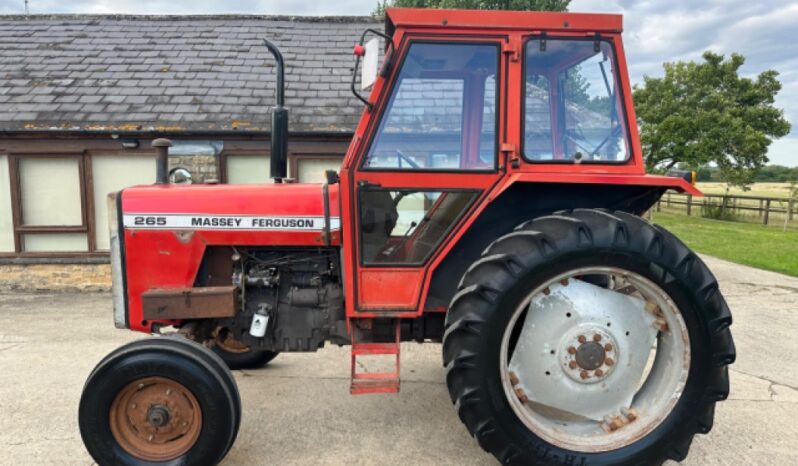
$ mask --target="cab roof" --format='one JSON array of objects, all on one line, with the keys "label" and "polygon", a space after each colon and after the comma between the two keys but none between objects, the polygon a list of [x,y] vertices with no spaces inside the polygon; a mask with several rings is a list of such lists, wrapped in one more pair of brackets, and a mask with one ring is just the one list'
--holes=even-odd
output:
[{"label": "cab roof", "polygon": [[515,11],[425,9],[409,8],[386,8],[386,31],[393,31],[396,27],[413,28],[454,28],[499,29],[535,31],[572,31],[596,33],[620,33],[622,29],[622,15],[611,14]]}]

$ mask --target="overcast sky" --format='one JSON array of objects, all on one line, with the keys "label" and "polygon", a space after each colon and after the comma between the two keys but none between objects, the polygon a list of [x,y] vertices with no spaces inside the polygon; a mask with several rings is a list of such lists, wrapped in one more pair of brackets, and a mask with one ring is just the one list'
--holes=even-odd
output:
[{"label": "overcast sky", "polygon": [[[798,1],[788,0],[573,0],[569,11],[584,12],[612,12],[624,14],[625,43],[632,80],[639,81],[643,75],[661,76],[663,62],[686,59],[699,59],[702,52],[708,49],[722,53],[740,52],[748,59],[742,73],[753,76],[766,69],[775,69],[780,73],[783,88],[777,99],[777,105],[784,110],[793,127],[798,127],[798,9]],[[191,0],[29,0],[30,13],[65,13],[186,14],[221,14],[226,13],[312,15],[367,15],[373,10],[376,0]],[[773,144],[769,154],[772,162],[798,167],[798,128],[790,134]],[[0,14],[24,13],[25,0],[0,0]]]}]

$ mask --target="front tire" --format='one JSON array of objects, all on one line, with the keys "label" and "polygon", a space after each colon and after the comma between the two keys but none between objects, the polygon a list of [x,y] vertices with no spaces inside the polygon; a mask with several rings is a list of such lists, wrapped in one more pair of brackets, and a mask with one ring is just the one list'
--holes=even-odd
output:
[{"label": "front tire", "polygon": [[168,465],[215,465],[223,459],[235,440],[240,422],[240,402],[234,379],[215,355],[200,345],[183,339],[171,338],[155,338],[134,342],[118,349],[101,361],[88,378],[79,404],[79,425],[82,439],[89,453],[99,465],[150,465],[154,463]]},{"label": "front tire", "polygon": [[[511,233],[495,241],[467,271],[450,306],[442,345],[448,391],[462,421],[484,449],[494,454],[502,464],[535,465],[617,465],[632,464],[661,465],[666,459],[684,460],[694,434],[710,432],[716,402],[726,398],[729,390],[727,366],[735,360],[735,350],[729,330],[731,315],[714,278],[701,260],[673,235],[631,214],[593,210],[576,210],[543,217],[524,223]],[[658,350],[678,347],[661,339],[667,333],[673,341],[682,341],[687,359],[682,381],[668,385],[674,392],[672,405],[651,402],[652,407],[663,405],[668,409],[650,425],[642,423],[644,415],[630,408],[616,426],[614,417],[597,418],[589,406],[569,411],[569,404],[551,394],[549,404],[527,398],[528,393],[518,392],[520,403],[510,395],[519,381],[506,364],[515,350],[523,330],[515,330],[515,321],[532,318],[532,289],[548,296],[557,285],[576,279],[582,288],[598,293],[617,277],[640,277],[634,283],[649,283],[664,296],[659,303],[673,303],[672,324],[683,322],[683,339],[674,327],[655,332]],[[553,346],[536,347],[532,357],[545,358],[551,354],[553,369],[534,373],[540,388],[544,378],[574,369],[571,379],[562,376],[564,386],[579,387],[580,379],[604,377],[603,383],[612,386],[609,365],[587,366],[591,358],[585,357],[577,364],[576,346],[586,341],[578,330],[579,340],[571,344],[567,334],[551,336]],[[608,320],[604,329],[590,327],[590,322],[578,324],[591,329],[587,335],[603,342],[614,332]],[[573,275],[573,271],[608,270],[609,281],[589,274]],[[654,378],[658,381],[666,380],[668,375],[680,373],[666,371]],[[613,442],[601,443],[601,426]],[[642,429],[625,440],[624,429]],[[563,312],[562,320],[576,319],[577,314]],[[555,342],[565,341],[562,356]],[[599,392],[585,385],[585,394],[590,394]],[[554,429],[547,429],[548,419],[554,419]],[[563,396],[573,400],[572,393],[564,389]],[[643,292],[635,288],[633,292],[646,299]],[[599,348],[601,359],[607,355]]]}]

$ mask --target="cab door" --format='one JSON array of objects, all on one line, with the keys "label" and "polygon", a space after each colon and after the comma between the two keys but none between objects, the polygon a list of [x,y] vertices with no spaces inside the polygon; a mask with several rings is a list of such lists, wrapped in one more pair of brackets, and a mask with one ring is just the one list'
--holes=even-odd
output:
[{"label": "cab door", "polygon": [[373,109],[373,116],[358,153],[342,180],[347,183],[349,224],[345,229],[345,257],[354,282],[347,289],[347,311],[352,315],[423,312],[423,300],[431,269],[442,255],[442,251],[461,233],[461,225],[499,179],[499,147],[503,139],[505,82],[501,72],[504,68],[502,48],[505,38],[446,40],[419,37],[408,39],[380,103]]}]

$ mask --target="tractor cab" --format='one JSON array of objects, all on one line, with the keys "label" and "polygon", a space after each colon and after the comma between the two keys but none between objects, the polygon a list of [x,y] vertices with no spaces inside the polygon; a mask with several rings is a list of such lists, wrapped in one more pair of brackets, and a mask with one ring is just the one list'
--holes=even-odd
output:
[{"label": "tractor cab", "polygon": [[[346,290],[348,315],[397,312],[415,315],[443,307],[453,294],[432,280],[451,248],[488,205],[517,182],[531,182],[557,190],[574,183],[572,191],[595,197],[589,186],[616,183],[622,174],[625,184],[674,186],[683,189],[693,189],[679,180],[645,176],[621,38],[621,17],[616,15],[387,9],[385,33],[368,29],[353,52],[357,58],[355,72],[361,71],[360,86],[353,75],[352,90],[364,103],[365,110],[341,170],[344,257],[353,274],[353,286]],[[546,204],[538,192],[519,195],[517,186],[510,190],[515,202]],[[515,226],[518,211],[499,220],[508,230]],[[488,244],[469,240],[470,257]],[[605,194],[609,205],[616,201],[614,192]],[[382,45],[385,54],[379,67],[377,56]],[[432,285],[432,300],[424,293]]]}]

